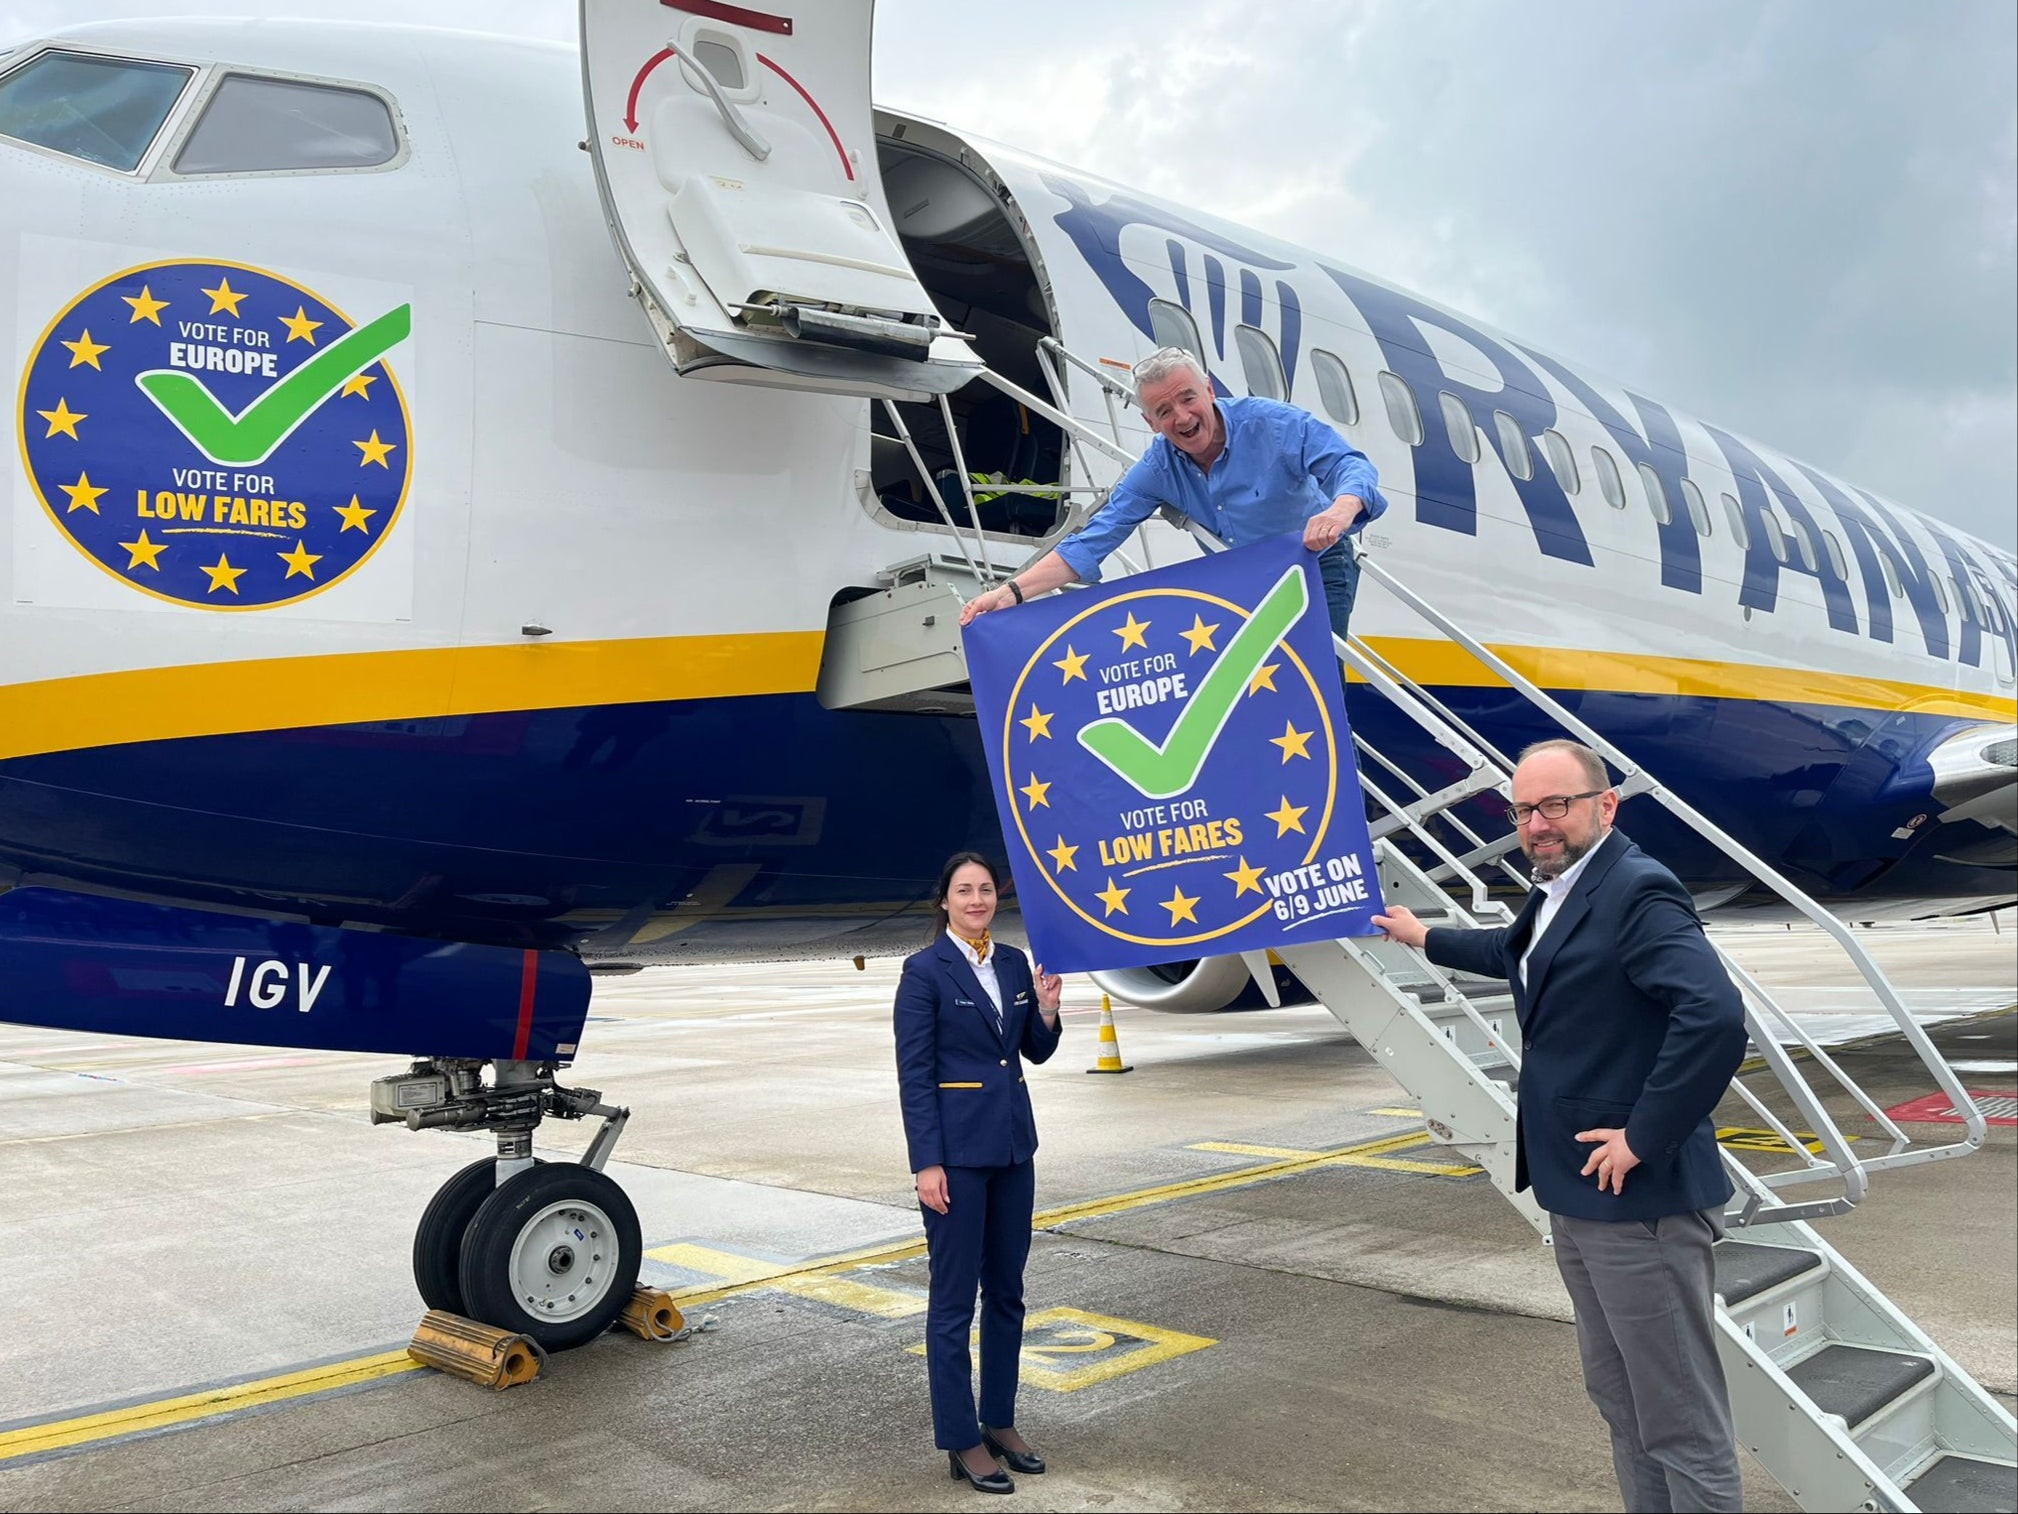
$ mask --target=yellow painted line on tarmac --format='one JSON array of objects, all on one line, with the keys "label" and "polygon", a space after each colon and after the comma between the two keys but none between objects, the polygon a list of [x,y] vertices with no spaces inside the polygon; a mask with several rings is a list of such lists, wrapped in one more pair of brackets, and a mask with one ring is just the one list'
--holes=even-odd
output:
[{"label": "yellow painted line on tarmac", "polygon": [[1232,1154],[1280,1160],[1304,1159],[1316,1157],[1320,1154],[1306,1149],[1295,1149],[1231,1142],[1201,1142],[1191,1144],[1185,1149],[1215,1153]]},{"label": "yellow painted line on tarmac", "polygon": [[402,1349],[247,1382],[0,1432],[0,1462],[162,1429],[424,1369]]},{"label": "yellow painted line on tarmac", "polygon": [[[402,1349],[116,1409],[0,1431],[0,1462],[179,1426],[426,1369]],[[677,1243],[648,1250],[651,1259],[711,1274],[711,1281],[669,1291],[683,1307],[770,1288],[891,1319],[922,1311],[923,1298],[841,1278],[836,1275],[869,1265],[898,1261],[925,1254],[923,1235],[792,1265],[781,1265],[689,1243]],[[1429,1144],[1426,1132],[1412,1131],[1336,1149],[1299,1153],[1259,1165],[1050,1208],[1032,1216],[1035,1231],[1202,1195],[1233,1190],[1331,1166],[1401,1166],[1407,1170],[1452,1175],[1477,1169],[1442,1169],[1428,1163],[1389,1161],[1391,1153]]]}]

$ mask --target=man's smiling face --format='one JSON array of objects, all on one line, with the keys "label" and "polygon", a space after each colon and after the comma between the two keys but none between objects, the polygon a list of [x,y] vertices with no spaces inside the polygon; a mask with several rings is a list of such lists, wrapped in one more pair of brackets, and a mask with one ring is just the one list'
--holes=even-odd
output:
[{"label": "man's smiling face", "polygon": [[1143,386],[1138,396],[1144,415],[1154,430],[1201,464],[1215,457],[1224,444],[1224,433],[1208,380],[1192,368],[1182,368],[1163,379]]}]

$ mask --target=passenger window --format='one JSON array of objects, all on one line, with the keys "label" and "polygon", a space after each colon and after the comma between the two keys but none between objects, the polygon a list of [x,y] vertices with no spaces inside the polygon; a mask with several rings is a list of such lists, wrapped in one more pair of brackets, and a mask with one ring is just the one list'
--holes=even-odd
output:
[{"label": "passenger window", "polygon": [[1948,596],[1945,588],[1943,579],[1937,575],[1929,574],[1928,580],[1931,585],[1938,608],[1944,617],[1951,612]]},{"label": "passenger window", "polygon": [[1623,510],[1627,503],[1623,487],[1623,481],[1616,462],[1604,447],[1592,446],[1591,451],[1594,466],[1604,498],[1613,508]]},{"label": "passenger window", "polygon": [[1750,534],[1745,517],[1737,499],[1729,493],[1722,493],[1721,498],[1735,538],[1741,550],[1750,550]]},{"label": "passenger window", "polygon": [[1439,405],[1452,449],[1462,461],[1468,464],[1476,464],[1480,455],[1477,433],[1468,409],[1458,396],[1446,391],[1439,394]]},{"label": "passenger window", "polygon": [[1159,347],[1176,347],[1190,354],[1200,363],[1204,363],[1204,349],[1195,320],[1184,307],[1168,300],[1152,299],[1148,305],[1153,339]]},{"label": "passenger window", "polygon": [[1825,529],[1821,534],[1828,559],[1837,576],[1847,582],[1849,578],[1847,561],[1843,550],[1836,536]]},{"label": "passenger window", "polygon": [[398,153],[399,141],[388,106],[376,95],[365,90],[233,74],[221,83],[173,164],[175,174],[190,176],[245,173],[369,168],[389,162]]},{"label": "passenger window", "polygon": [[1777,518],[1767,511],[1762,516],[1762,525],[1769,548],[1776,561],[1783,566],[1790,562],[1786,535]]},{"label": "passenger window", "polygon": [[1986,617],[1972,581],[1958,574],[1955,578],[1956,598],[1957,603],[1965,608],[1971,618],[1980,624],[1986,623]]},{"label": "passenger window", "polygon": [[1313,349],[1310,355],[1322,405],[1333,420],[1343,425],[1356,425],[1359,418],[1357,402],[1349,371],[1341,359],[1325,349]]},{"label": "passenger window", "polygon": [[1258,328],[1242,324],[1234,327],[1235,340],[1249,394],[1279,400],[1285,399],[1286,388],[1280,356],[1272,340]]},{"label": "passenger window", "polygon": [[1713,523],[1704,498],[1699,488],[1689,478],[1681,479],[1681,488],[1692,525],[1699,537],[1708,538],[1712,535]]},{"label": "passenger window", "polygon": [[1665,526],[1671,523],[1673,518],[1671,504],[1666,495],[1663,483],[1657,473],[1647,464],[1638,464],[1637,469],[1642,481],[1650,510],[1658,524]]},{"label": "passenger window", "polygon": [[1580,492],[1580,478],[1572,450],[1564,438],[1553,428],[1544,430],[1541,436],[1544,452],[1559,483],[1567,496],[1574,497]]},{"label": "passenger window", "polygon": [[124,173],[136,169],[193,73],[187,68],[54,51],[41,54],[0,80],[0,134]]},{"label": "passenger window", "polygon": [[1533,477],[1532,455],[1525,436],[1514,418],[1504,411],[1494,411],[1494,423],[1502,453],[1512,477],[1525,482]]},{"label": "passenger window", "polygon": [[1420,413],[1411,390],[1399,375],[1385,369],[1376,376],[1391,427],[1399,438],[1412,447],[1421,445],[1424,435]]},{"label": "passenger window", "polygon": [[1883,553],[1878,553],[1881,569],[1890,594],[1895,599],[1904,597],[1903,585],[1898,573],[1890,557]]},{"label": "passenger window", "polygon": [[1792,521],[1791,529],[1795,545],[1804,568],[1811,573],[1819,572],[1819,565],[1812,534],[1804,522]]}]

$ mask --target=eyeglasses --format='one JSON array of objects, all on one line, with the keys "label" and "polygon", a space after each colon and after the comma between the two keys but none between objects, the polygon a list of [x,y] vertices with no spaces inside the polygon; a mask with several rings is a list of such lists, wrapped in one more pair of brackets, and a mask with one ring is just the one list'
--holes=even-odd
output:
[{"label": "eyeglasses", "polygon": [[1508,806],[1504,811],[1506,818],[1517,828],[1524,827],[1537,811],[1547,819],[1558,820],[1566,816],[1573,801],[1599,796],[1609,790],[1601,789],[1565,796],[1551,796],[1533,804],[1516,804]]}]

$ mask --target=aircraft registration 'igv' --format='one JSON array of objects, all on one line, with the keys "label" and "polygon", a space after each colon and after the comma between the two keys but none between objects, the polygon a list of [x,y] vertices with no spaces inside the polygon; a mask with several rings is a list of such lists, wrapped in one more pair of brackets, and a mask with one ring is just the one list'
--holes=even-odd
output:
[{"label": "aircraft registration 'igv'", "polygon": [[[1119,370],[1163,342],[1197,351],[1224,392],[1275,395],[1313,409],[1374,459],[1392,504],[1369,549],[1760,856],[1856,917],[2008,905],[2015,893],[2012,555],[1315,253],[870,102],[870,0],[771,11],[697,0],[585,0],[580,49],[442,31],[289,21],[115,23],[19,41],[0,61],[0,337],[18,379],[0,594],[0,1018],[61,1028],[393,1053],[426,1059],[372,1092],[378,1119],[498,1132],[499,1151],[443,1188],[415,1240],[426,1300],[573,1345],[609,1324],[639,1268],[636,1216],[602,1166],[622,1113],[556,1078],[580,1050],[592,972],[653,964],[893,952],[913,944],[940,859],[1001,844],[980,745],[958,680],[874,701],[847,696],[831,630],[969,547],[1014,567],[1082,520],[1100,485],[1054,420],[979,373],[1043,394],[1045,341]],[[1355,628],[1394,665],[1504,748],[1547,733],[1399,603],[1369,593]],[[1750,879],[1655,808],[1624,823],[1712,904],[1743,905]],[[1121,985],[1164,1008],[1214,1010],[1235,1001],[1246,970],[1205,960]],[[540,1118],[607,1118],[585,1163],[533,1163]],[[1428,744],[1356,684],[1352,725],[1396,753]],[[1106,426],[1109,397],[1080,372],[1064,385],[1070,414]],[[1155,561],[1195,550],[1160,522],[1142,533]],[[527,1246],[580,1226],[601,1244]]]}]

